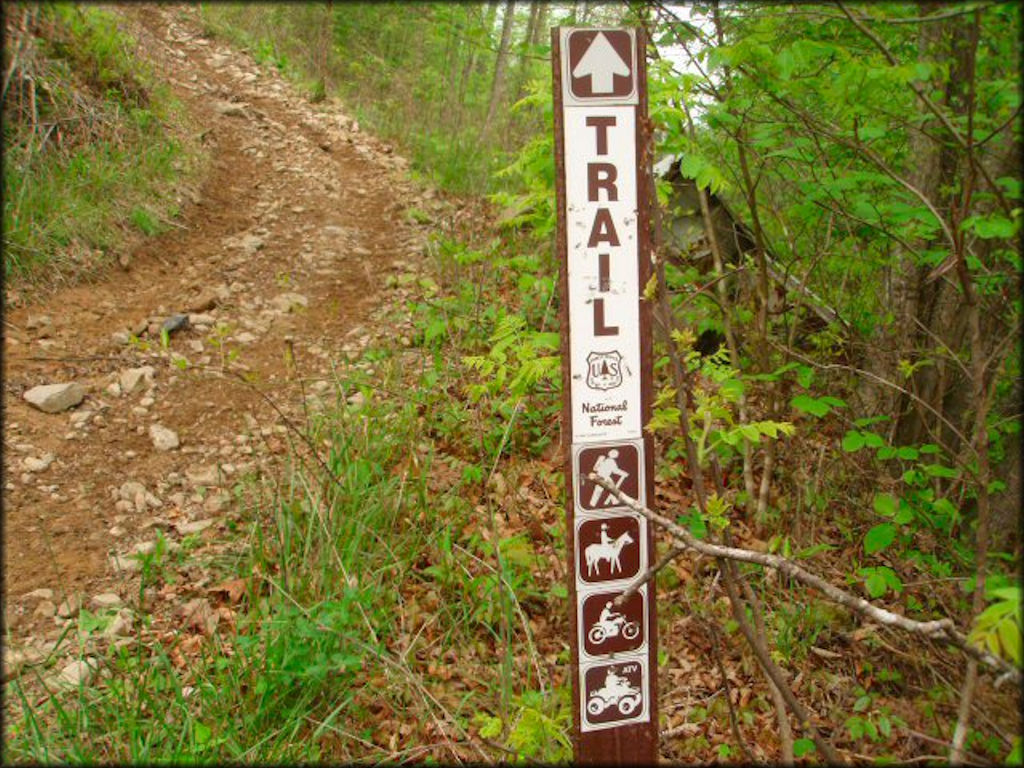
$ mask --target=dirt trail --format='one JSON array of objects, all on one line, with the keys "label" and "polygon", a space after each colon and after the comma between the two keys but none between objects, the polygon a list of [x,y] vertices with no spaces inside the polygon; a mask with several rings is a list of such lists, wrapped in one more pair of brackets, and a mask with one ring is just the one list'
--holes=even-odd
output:
[{"label": "dirt trail", "polygon": [[[249,56],[202,35],[192,7],[122,6],[144,53],[187,106],[210,154],[209,170],[200,190],[184,203],[180,227],[146,242],[132,254],[127,270],[115,267],[99,282],[66,289],[33,306],[8,313],[5,325],[4,456],[4,585],[6,623],[15,638],[54,636],[64,621],[52,609],[70,594],[119,593],[127,599],[136,575],[119,569],[126,561],[116,559],[155,539],[157,527],[172,541],[213,521],[200,535],[215,538],[228,508],[226,487],[284,450],[283,426],[260,393],[268,393],[288,414],[301,412],[303,396],[321,391],[332,403],[331,361],[390,331],[373,324],[387,274],[412,270],[422,257],[425,232],[402,215],[410,204],[424,205],[403,177],[405,162],[332,105],[312,106],[277,74],[260,69]],[[77,381],[88,389],[84,402],[68,412],[47,415],[27,405],[21,395],[36,384]],[[182,372],[160,348],[159,324],[174,313],[190,313],[191,325],[170,337],[170,351],[185,356],[191,365]],[[178,433],[180,447],[158,451],[148,429],[155,423]],[[117,391],[132,378],[126,371],[148,365],[154,369],[131,392]],[[238,353],[229,367],[252,382],[219,370],[231,349]],[[142,331],[148,350],[128,338]],[[298,365],[286,364],[290,344]],[[53,589],[53,598],[26,593]]]}]

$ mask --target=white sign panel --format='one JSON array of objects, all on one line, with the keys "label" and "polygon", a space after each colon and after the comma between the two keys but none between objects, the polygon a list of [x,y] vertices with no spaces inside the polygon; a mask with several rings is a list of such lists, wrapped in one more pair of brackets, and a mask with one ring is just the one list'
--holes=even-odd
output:
[{"label": "white sign panel", "polygon": [[634,107],[604,106],[565,109],[566,220],[572,416],[572,442],[642,437],[640,374],[639,297],[635,115]]}]

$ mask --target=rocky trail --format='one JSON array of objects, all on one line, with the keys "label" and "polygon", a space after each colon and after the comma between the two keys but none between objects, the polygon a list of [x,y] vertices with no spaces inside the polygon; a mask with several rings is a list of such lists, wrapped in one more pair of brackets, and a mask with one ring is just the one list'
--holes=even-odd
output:
[{"label": "rocky trail", "polygon": [[[4,598],[7,674],[47,654],[83,607],[128,606],[139,595],[140,561],[130,555],[152,551],[160,533],[172,549],[191,536],[213,549],[232,523],[231,487],[242,478],[268,470],[284,455],[290,438],[285,419],[301,421],[310,408],[337,395],[331,364],[381,338],[400,338],[405,330],[385,313],[396,304],[396,275],[415,273],[423,257],[427,229],[405,214],[410,207],[437,213],[443,203],[416,190],[406,176],[406,163],[384,144],[366,134],[332,102],[313,106],[275,71],[259,67],[249,55],[202,35],[195,7],[123,6],[141,50],[188,108],[210,158],[200,187],[183,191],[182,214],[169,233],[148,240],[96,282],[70,287],[6,314],[4,340]],[[128,642],[134,612],[126,607],[102,641]],[[66,661],[61,673],[72,683],[83,669]],[[184,603],[191,595],[172,590],[167,599]],[[340,393],[357,409],[360,394]],[[171,617],[183,607],[171,604],[163,612]]]}]

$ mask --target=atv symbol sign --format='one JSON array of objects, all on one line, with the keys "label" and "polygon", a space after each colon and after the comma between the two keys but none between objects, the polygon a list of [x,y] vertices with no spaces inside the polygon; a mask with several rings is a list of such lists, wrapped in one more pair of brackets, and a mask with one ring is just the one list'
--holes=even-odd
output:
[{"label": "atv symbol sign", "polygon": [[584,705],[585,711],[583,730],[590,730],[618,725],[626,721],[642,719],[646,712],[646,681],[643,672],[643,663],[640,659],[626,663],[596,664],[585,671],[582,689],[585,701]]}]

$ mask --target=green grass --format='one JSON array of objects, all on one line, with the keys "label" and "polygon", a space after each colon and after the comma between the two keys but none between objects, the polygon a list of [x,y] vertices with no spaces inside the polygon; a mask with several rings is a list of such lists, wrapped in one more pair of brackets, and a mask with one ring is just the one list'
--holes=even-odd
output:
[{"label": "green grass", "polygon": [[159,214],[141,206],[140,200],[168,214],[173,206],[166,198],[166,186],[177,176],[172,163],[181,154],[177,142],[151,143],[139,132],[123,147],[108,141],[83,147],[68,156],[39,157],[25,167],[10,161],[4,167],[5,264],[9,274],[25,277],[48,266],[60,268],[63,257],[97,249],[106,252],[115,249],[132,230],[151,237],[167,228]]},{"label": "green grass", "polygon": [[[276,762],[401,758],[405,752],[451,760],[443,740],[424,731],[436,721],[445,723],[463,759],[498,758],[468,734],[508,726],[507,743],[529,754],[566,757],[569,704],[564,694],[538,696],[551,685],[535,673],[539,661],[529,633],[525,602],[543,611],[559,610],[561,597],[536,581],[539,564],[528,538],[503,539],[497,561],[487,519],[466,500],[478,478],[459,478],[428,436],[431,426],[420,414],[448,407],[445,387],[429,387],[387,349],[370,351],[359,364],[338,363],[337,402],[309,420],[302,437],[292,432],[291,469],[262,488],[251,485],[238,495],[252,500],[242,511],[237,557],[218,578],[248,577],[248,594],[235,618],[237,632],[225,631],[204,642],[183,667],[177,654],[189,644],[185,631],[172,644],[143,642],[105,656],[106,679],[36,704],[41,680],[30,677],[8,685],[7,754],[12,761],[53,762],[247,761]],[[146,568],[145,594],[180,576],[175,569],[189,562],[168,555]],[[416,723],[391,751],[380,731]],[[356,408],[345,403],[357,391],[366,401]],[[378,708],[386,705],[395,715],[382,723]],[[309,444],[317,446],[323,466],[310,456]],[[503,655],[520,666],[499,663]],[[364,370],[372,359],[373,376]]]},{"label": "green grass", "polygon": [[30,87],[36,89],[37,116],[30,118],[12,95],[5,104],[5,159],[3,173],[4,268],[6,277],[37,282],[93,269],[139,235],[152,236],[168,228],[166,222],[176,214],[175,183],[193,163],[194,150],[175,138],[172,126],[182,119],[182,107],[144,64],[131,56],[134,45],[112,15],[95,8],[58,4],[40,9],[52,28],[49,38],[33,40],[29,48],[37,74]]}]

